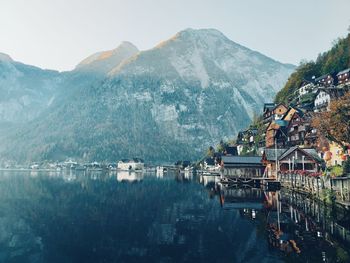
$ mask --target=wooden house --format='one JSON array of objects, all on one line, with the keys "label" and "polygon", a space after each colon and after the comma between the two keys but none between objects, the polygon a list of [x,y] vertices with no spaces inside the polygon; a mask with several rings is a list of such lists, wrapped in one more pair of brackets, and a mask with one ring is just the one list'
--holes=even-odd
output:
[{"label": "wooden house", "polygon": [[276,141],[280,146],[282,146],[287,142],[287,135],[286,128],[288,124],[288,122],[283,120],[276,120],[278,121],[274,121],[269,124],[266,130],[265,137],[265,143],[267,148],[273,147],[274,146]]},{"label": "wooden house", "polygon": [[342,71],[340,71],[337,75],[338,85],[350,84],[350,68],[346,69]]},{"label": "wooden house", "polygon": [[[285,106],[285,105],[281,103],[276,105],[276,104],[267,103],[264,107],[264,111],[263,118],[264,116],[263,123],[268,123],[273,121],[276,120],[282,119],[282,118],[289,108]],[[274,105],[275,105],[273,108],[271,107]]]},{"label": "wooden house", "polygon": [[315,149],[306,149],[296,146],[290,148],[280,156],[279,161],[279,171],[285,171],[304,170],[310,172],[318,172],[322,166],[323,161],[318,155]]},{"label": "wooden house", "polygon": [[335,85],[336,84],[336,80],[331,74],[327,74],[325,75],[324,75],[315,79],[315,82],[317,86],[322,87],[330,87]]},{"label": "wooden house", "polygon": [[305,138],[306,134],[310,131],[311,127],[311,118],[309,114],[305,114],[301,111],[300,110],[296,110],[289,122],[288,127],[288,146],[304,145],[305,143]]},{"label": "wooden house", "polygon": [[264,167],[261,161],[261,156],[223,156],[221,160],[221,166],[223,170],[223,175],[227,177],[248,178],[262,177],[263,173]]}]

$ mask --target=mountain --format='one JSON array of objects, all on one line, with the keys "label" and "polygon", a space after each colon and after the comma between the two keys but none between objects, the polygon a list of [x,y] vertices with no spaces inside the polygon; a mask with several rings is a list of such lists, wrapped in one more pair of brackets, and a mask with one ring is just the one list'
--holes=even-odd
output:
[{"label": "mountain", "polygon": [[52,103],[55,98],[55,95],[60,84],[60,76],[59,72],[50,70],[43,70],[36,67],[23,64],[12,60],[10,56],[0,53],[0,126],[3,123],[20,123],[35,119],[45,109]]},{"label": "mountain", "polygon": [[[213,145],[222,138],[232,138],[242,128],[249,124],[255,113],[259,111],[264,102],[272,100],[276,93],[284,83],[295,67],[283,64],[231,41],[219,31],[212,29],[188,29],[180,32],[170,39],[149,50],[139,52],[132,45],[124,43],[126,58],[113,54],[116,50],[94,54],[79,64],[73,72],[66,73],[64,84],[61,88],[64,99],[59,100],[43,115],[8,137],[0,149],[1,156],[11,159],[28,160],[52,160],[70,157],[88,160],[107,160],[114,161],[121,158],[140,157],[148,161],[173,161],[179,159],[197,159],[209,145]],[[108,75],[93,82],[85,80],[84,84],[72,85],[70,79],[75,79],[76,83],[85,76],[91,78],[102,73]]]},{"label": "mountain", "polygon": [[76,66],[76,70],[81,71],[87,71],[95,73],[99,73],[106,74],[125,60],[137,54],[139,51],[136,46],[129,42],[124,41],[116,49],[100,52],[94,54],[88,57],[82,61]]}]

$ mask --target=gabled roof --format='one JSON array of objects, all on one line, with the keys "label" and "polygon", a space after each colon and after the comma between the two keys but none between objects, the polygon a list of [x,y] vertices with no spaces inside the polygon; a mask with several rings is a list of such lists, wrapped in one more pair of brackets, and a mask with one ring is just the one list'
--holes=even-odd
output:
[{"label": "gabled roof", "polygon": [[329,76],[333,77],[332,76],[331,74],[326,74],[324,75],[323,75],[315,79],[315,82],[317,82],[323,79],[328,77]]},{"label": "gabled roof", "polygon": [[347,68],[347,69],[340,71],[337,75],[337,76],[342,74],[350,72],[350,68]]},{"label": "gabled roof", "polygon": [[264,156],[266,160],[271,161],[275,161],[276,159],[276,152],[277,154],[277,159],[279,159],[279,158],[283,153],[287,151],[287,149],[285,148],[278,149],[272,148],[267,148],[264,150],[263,157],[264,159]]},{"label": "gabled roof", "polygon": [[281,160],[283,159],[295,151],[298,150],[302,152],[306,155],[307,155],[316,161],[321,162],[323,161],[318,155],[315,149],[307,149],[301,148],[297,146],[295,146],[290,148],[280,156],[279,160]]},{"label": "gabled roof", "polygon": [[308,81],[310,80],[303,79],[300,85],[299,84],[299,88],[300,88],[309,84],[313,84],[313,81]]},{"label": "gabled roof", "polygon": [[309,148],[311,149],[302,149],[306,152],[316,160],[320,161],[318,162],[323,162],[323,160],[318,154],[315,149]]},{"label": "gabled roof", "polygon": [[223,156],[222,158],[222,162],[228,164],[261,164],[261,156]]},{"label": "gabled roof", "polygon": [[265,112],[267,110],[272,110],[276,107],[276,103],[266,103],[265,102],[263,111]]}]

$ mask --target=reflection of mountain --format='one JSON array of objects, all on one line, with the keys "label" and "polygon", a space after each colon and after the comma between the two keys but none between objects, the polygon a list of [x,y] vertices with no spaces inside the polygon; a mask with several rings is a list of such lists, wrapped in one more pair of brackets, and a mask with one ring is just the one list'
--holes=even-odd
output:
[{"label": "reflection of mountain", "polygon": [[[25,222],[34,232],[35,236],[42,238],[44,261],[52,263],[61,262],[71,262],[72,257],[74,262],[131,262],[215,262],[219,257],[225,262],[237,262],[238,256],[258,260],[268,254],[266,241],[255,234],[255,227],[248,221],[242,220],[236,211],[223,211],[217,201],[210,199],[201,185],[191,182],[184,184],[169,179],[170,175],[164,180],[150,176],[145,177],[140,184],[127,184],[118,182],[114,176],[101,176],[95,180],[83,174],[79,174],[74,181],[65,181],[60,177],[47,177],[40,174],[36,177],[31,177],[16,175],[2,177],[0,187],[0,211],[6,211],[14,218],[24,218]],[[238,246],[243,247],[247,254],[231,249]],[[259,241],[253,242],[246,238],[252,236]],[[251,255],[251,249],[257,251],[257,255]],[[12,210],[3,210],[7,206]]]}]

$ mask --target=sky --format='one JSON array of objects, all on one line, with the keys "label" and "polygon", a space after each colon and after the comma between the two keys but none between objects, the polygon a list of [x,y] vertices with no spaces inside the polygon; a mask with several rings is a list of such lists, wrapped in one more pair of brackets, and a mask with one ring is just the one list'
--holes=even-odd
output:
[{"label": "sky", "polygon": [[0,0],[0,52],[10,55],[14,60],[48,69],[71,70],[83,59],[96,52],[115,48],[123,41],[130,41],[142,50],[149,49],[186,28],[214,28],[219,30],[232,40],[251,49],[255,50],[284,63],[299,64],[301,60],[315,59],[318,54],[330,48],[334,40],[347,34],[350,23],[350,0],[186,0],[25,0]]}]

